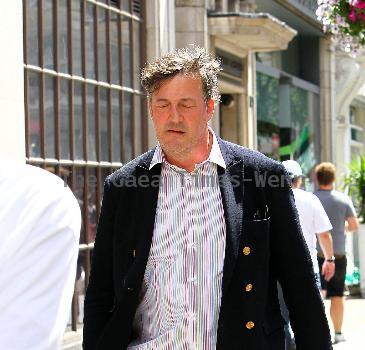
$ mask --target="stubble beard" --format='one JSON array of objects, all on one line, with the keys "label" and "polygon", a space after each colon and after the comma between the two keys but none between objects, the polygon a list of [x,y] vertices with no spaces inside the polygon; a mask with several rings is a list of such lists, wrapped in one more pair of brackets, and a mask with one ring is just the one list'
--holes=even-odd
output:
[{"label": "stubble beard", "polygon": [[191,155],[192,152],[194,147],[194,142],[191,140],[188,141],[183,143],[173,142],[164,142],[163,140],[159,140],[161,147],[166,155],[169,157],[171,157],[179,160],[184,159]]},{"label": "stubble beard", "polygon": [[202,129],[201,134],[195,138],[189,138],[188,140],[180,142],[176,141],[164,141],[162,137],[158,137],[162,135],[157,135],[160,144],[162,149],[167,156],[179,160],[183,160],[190,157],[196,147],[200,142],[204,136],[203,137],[204,133]]}]

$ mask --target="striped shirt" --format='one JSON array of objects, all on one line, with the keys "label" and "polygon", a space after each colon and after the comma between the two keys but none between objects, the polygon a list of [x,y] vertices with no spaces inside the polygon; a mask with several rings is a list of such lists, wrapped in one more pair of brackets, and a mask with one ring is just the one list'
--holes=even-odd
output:
[{"label": "striped shirt", "polygon": [[151,168],[158,163],[162,163],[161,180],[152,243],[143,281],[140,298],[133,324],[133,328],[138,338],[128,345],[128,350],[188,350],[192,349],[209,350],[216,348],[218,320],[221,300],[222,279],[226,240],[226,229],[224,213],[217,172],[217,166],[226,167],[214,132],[210,130],[213,136],[212,148],[208,160],[196,165],[192,173],[168,163],[159,145],[156,149],[150,167]]}]

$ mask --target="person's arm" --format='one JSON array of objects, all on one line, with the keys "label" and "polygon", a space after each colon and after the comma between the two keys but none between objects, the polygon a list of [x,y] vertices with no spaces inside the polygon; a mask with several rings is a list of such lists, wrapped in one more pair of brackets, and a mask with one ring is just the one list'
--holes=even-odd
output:
[{"label": "person's arm", "polygon": [[347,217],[346,220],[347,225],[346,226],[346,231],[351,232],[357,231],[359,227],[358,219],[354,216],[349,216],[351,217]]},{"label": "person's arm", "polygon": [[324,277],[326,281],[329,281],[333,276],[335,272],[335,265],[333,259],[332,261],[333,253],[333,241],[330,232],[325,232],[317,234],[318,241],[320,245],[325,258],[325,260],[322,267],[322,271],[321,272]]},{"label": "person's arm", "polygon": [[[282,287],[284,298],[289,311],[291,323],[293,328],[298,349],[325,350],[332,349],[329,327],[320,294],[316,284],[311,258],[302,234],[293,194],[289,185],[289,179],[287,176],[283,187],[269,188],[269,197],[268,201],[271,218],[270,233],[270,251],[271,255],[270,264],[272,271],[277,277]],[[284,176],[285,171],[279,164],[277,177]]]},{"label": "person's arm", "polygon": [[113,228],[115,208],[110,181],[107,177],[104,186],[104,192],[102,205],[93,252],[91,274],[85,297],[84,306],[83,350],[95,350],[99,338],[107,323],[112,315],[110,311],[113,307],[114,301],[113,266]]},{"label": "person's arm", "polygon": [[313,218],[314,230],[317,234],[318,241],[323,253],[325,258],[325,262],[323,264],[321,272],[327,282],[333,277],[335,270],[335,264],[333,258],[334,251],[333,250],[333,245],[332,236],[329,231],[333,228],[329,219],[324,209],[322,204],[317,196],[313,195],[313,203],[312,201],[314,211],[313,214]]},{"label": "person's arm", "polygon": [[353,204],[352,200],[348,197],[347,196],[347,201],[348,201],[346,209],[346,213],[345,230],[351,232],[357,231],[359,227],[359,224],[357,218],[356,211]]}]

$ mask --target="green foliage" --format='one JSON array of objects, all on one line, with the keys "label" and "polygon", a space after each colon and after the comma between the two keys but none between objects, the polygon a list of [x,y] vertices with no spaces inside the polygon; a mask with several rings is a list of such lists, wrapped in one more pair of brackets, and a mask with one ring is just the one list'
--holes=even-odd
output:
[{"label": "green foliage", "polygon": [[349,165],[349,173],[344,179],[344,188],[348,191],[349,195],[355,199],[359,212],[359,217],[362,223],[365,223],[365,156],[359,156],[358,158],[353,160]]}]

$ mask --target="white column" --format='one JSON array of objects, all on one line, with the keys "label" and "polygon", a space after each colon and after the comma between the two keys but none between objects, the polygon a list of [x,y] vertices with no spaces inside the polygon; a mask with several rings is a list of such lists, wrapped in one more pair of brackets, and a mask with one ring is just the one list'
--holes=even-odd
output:
[{"label": "white column", "polygon": [[174,2],[170,0],[161,0],[157,3],[159,3],[159,16],[160,38],[160,54],[165,54],[174,49],[175,47],[175,9]]},{"label": "white column", "polygon": [[176,7],[175,11],[176,17],[176,47],[180,48],[191,44],[195,44],[207,48],[208,46],[208,36],[207,13],[205,0],[175,0]]},{"label": "white column", "polygon": [[0,153],[6,157],[21,162],[25,162],[25,127],[24,104],[24,89],[23,44],[23,23],[22,2],[21,0],[7,2],[1,9],[0,14],[0,47],[2,48],[1,55],[0,74],[1,78],[0,91]]},{"label": "white column", "polygon": [[335,142],[334,138],[335,132],[335,105],[334,101],[335,97],[335,60],[334,47],[330,38],[321,38],[320,41],[320,109],[321,131],[321,160],[333,162],[334,160],[334,153]]},{"label": "white column", "polygon": [[256,61],[254,52],[249,52],[247,56],[244,60],[244,64],[243,81],[244,90],[241,108],[242,112],[238,117],[243,119],[243,123],[241,124],[243,129],[242,138],[243,136],[242,144],[248,148],[257,149],[257,119],[256,96]]}]

